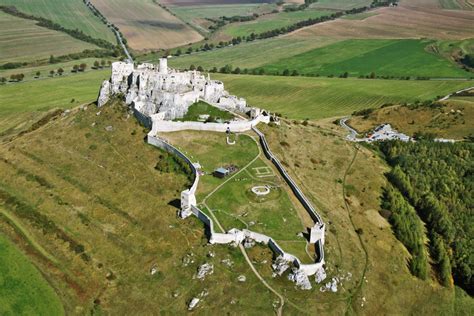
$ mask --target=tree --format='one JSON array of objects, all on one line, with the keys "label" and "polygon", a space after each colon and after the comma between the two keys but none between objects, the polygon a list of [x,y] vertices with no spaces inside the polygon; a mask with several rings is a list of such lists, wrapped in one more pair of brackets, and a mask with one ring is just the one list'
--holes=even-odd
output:
[{"label": "tree", "polygon": [[54,70],[50,70],[50,72],[49,72],[51,77],[53,77],[55,72]]},{"label": "tree", "polygon": [[236,70],[233,71],[234,74],[240,74],[241,73],[241,69],[238,67],[234,69]]},{"label": "tree", "polygon": [[369,77],[370,79],[374,79],[376,76],[375,77],[375,72],[371,72],[371,73]]},{"label": "tree", "polygon": [[196,70],[196,68],[194,64],[192,64],[191,63],[190,68],[191,71]]},{"label": "tree", "polygon": [[94,61],[94,67],[95,69],[99,68],[100,64],[99,61],[95,60],[97,61]]},{"label": "tree", "polygon": [[291,76],[299,76],[299,74],[297,70],[293,70],[293,73],[292,71]]},{"label": "tree", "polygon": [[105,64],[106,66],[106,62],[103,58],[100,63],[101,64],[101,68],[104,68]]},{"label": "tree", "polygon": [[197,71],[201,72],[205,71],[204,70],[202,66],[198,66],[197,69]]},{"label": "tree", "polygon": [[193,48],[191,47],[188,48],[186,53],[189,54],[191,54],[193,52]]},{"label": "tree", "polygon": [[4,77],[0,77],[0,82],[1,84],[5,84],[7,80],[8,79]]},{"label": "tree", "polygon": [[348,78],[348,74],[349,75],[347,71],[345,72],[341,75],[341,78]]},{"label": "tree", "polygon": [[180,56],[182,53],[181,49],[178,49],[175,54],[175,56]]},{"label": "tree", "polygon": [[260,70],[259,68],[258,74],[261,75],[265,74],[265,71],[262,67]]},{"label": "tree", "polygon": [[51,64],[55,63],[56,61],[55,57],[53,56],[55,55],[50,55],[49,62]]},{"label": "tree", "polygon": [[112,62],[109,60],[108,59],[107,63],[109,67],[111,66]]},{"label": "tree", "polygon": [[63,68],[59,68],[57,71],[57,72],[61,77],[64,72],[64,69]]},{"label": "tree", "polygon": [[285,69],[283,72],[283,76],[289,76],[290,72],[289,69]]},{"label": "tree", "polygon": [[39,78],[41,74],[41,72],[39,71],[36,72],[36,77],[38,77]]},{"label": "tree", "polygon": [[73,71],[71,72],[76,72],[74,73],[78,72],[79,66],[80,65],[74,65],[73,67]]},{"label": "tree", "polygon": [[82,72],[85,71],[86,67],[87,69],[87,64],[83,63],[82,62],[79,66],[79,70]]}]

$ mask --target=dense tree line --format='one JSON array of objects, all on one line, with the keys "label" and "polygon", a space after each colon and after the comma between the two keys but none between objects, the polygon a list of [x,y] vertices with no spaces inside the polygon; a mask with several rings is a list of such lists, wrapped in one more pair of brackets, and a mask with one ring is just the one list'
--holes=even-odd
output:
[{"label": "dense tree line", "polygon": [[424,230],[422,221],[418,216],[415,210],[397,189],[390,185],[384,191],[382,207],[386,210],[390,211],[390,223],[391,223],[396,236],[405,246],[411,255],[408,266],[412,274],[422,279],[426,279],[428,275],[428,258],[425,246],[423,242],[424,238]]},{"label": "dense tree line", "polygon": [[414,143],[390,142],[383,142],[379,145],[387,160],[393,168],[388,175],[389,180],[402,194],[410,204],[414,206],[419,216],[426,224],[428,233],[430,254],[437,269],[438,275],[441,283],[447,286],[451,285],[453,276],[454,282],[473,294],[472,274],[474,267],[473,249],[474,223],[473,173],[474,169],[472,154],[474,147],[474,143],[440,143],[424,141]]}]

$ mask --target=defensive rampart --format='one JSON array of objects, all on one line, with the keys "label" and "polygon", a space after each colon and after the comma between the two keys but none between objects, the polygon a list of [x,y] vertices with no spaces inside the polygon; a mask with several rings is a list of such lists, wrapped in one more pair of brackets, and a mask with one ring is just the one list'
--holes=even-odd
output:
[{"label": "defensive rampart", "polygon": [[[194,196],[199,182],[199,173],[193,163],[186,155],[166,141],[156,136],[156,131],[168,132],[184,129],[175,129],[175,126],[186,127],[185,129],[209,130],[222,132],[226,132],[229,124],[219,124],[213,125],[196,122],[171,122],[165,121],[153,122],[153,128],[149,133],[147,139],[148,143],[162,149],[183,159],[190,167],[194,176],[194,180],[192,186],[187,190],[183,191],[182,198],[192,196],[188,206],[182,202],[182,208],[187,208],[189,213],[194,215],[205,224],[208,229],[208,236],[210,244],[237,244],[242,243],[245,239],[250,239],[256,242],[268,245],[276,255],[293,264],[299,269],[303,271],[307,276],[315,274],[324,265],[324,253],[323,249],[324,239],[324,224],[321,218],[314,208],[289,175],[279,161],[270,150],[264,134],[255,127],[257,123],[266,120],[261,118],[257,118],[244,124],[233,125],[239,126],[239,130],[234,129],[233,131],[247,131],[252,129],[256,132],[260,139],[260,143],[267,158],[273,162],[298,199],[309,213],[317,225],[323,228],[321,237],[315,243],[318,254],[318,259],[316,263],[312,264],[302,264],[300,260],[295,256],[284,251],[282,247],[272,238],[263,234],[244,229],[245,230],[232,229],[224,233],[218,233],[214,231],[214,222],[210,217],[197,207]],[[136,113],[137,119],[146,121],[146,117],[141,117],[140,113]],[[194,123],[192,124],[177,124],[175,123]],[[165,128],[172,126],[171,130]],[[210,130],[206,128],[212,126]],[[158,129],[157,126],[163,126]]]}]

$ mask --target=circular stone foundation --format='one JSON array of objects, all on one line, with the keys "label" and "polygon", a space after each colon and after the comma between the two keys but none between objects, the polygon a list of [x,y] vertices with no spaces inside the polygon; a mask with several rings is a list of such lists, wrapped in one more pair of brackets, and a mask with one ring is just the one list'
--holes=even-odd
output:
[{"label": "circular stone foundation", "polygon": [[266,195],[270,193],[270,189],[266,186],[255,186],[251,188],[251,191],[258,196],[262,196]]}]

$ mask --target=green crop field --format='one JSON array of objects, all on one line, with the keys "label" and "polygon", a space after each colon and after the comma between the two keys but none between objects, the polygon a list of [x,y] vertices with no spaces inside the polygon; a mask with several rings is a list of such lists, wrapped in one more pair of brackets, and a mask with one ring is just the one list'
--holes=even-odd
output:
[{"label": "green crop field", "polygon": [[371,6],[369,5],[373,2],[370,0],[318,0],[317,2],[312,4],[311,7],[314,8],[335,9],[333,10],[344,10],[362,7],[367,6]]},{"label": "green crop field", "polygon": [[115,37],[111,30],[96,17],[92,13],[86,6],[82,0],[4,0],[0,0],[0,5],[15,6],[19,11],[36,16],[40,16],[53,21],[68,29],[78,29],[86,34],[96,38],[100,38],[108,41],[112,43],[116,42]]},{"label": "green crop field", "polygon": [[373,72],[378,76],[394,76],[399,77],[403,76],[442,77],[470,77],[474,74],[461,69],[457,65],[443,57],[426,51],[425,48],[433,41],[408,40],[347,40],[323,47],[274,62],[264,66],[266,73],[282,73],[284,69],[297,70],[301,74],[339,75],[347,71],[350,76],[365,76]]},{"label": "green crop field", "polygon": [[0,11],[0,64],[11,62],[20,62],[29,61],[46,58],[52,54],[57,55],[61,55],[83,51],[85,49],[96,49],[97,47],[91,44],[75,39],[64,33],[37,26],[35,21],[19,18]]},{"label": "green crop field", "polygon": [[267,15],[250,22],[234,23],[225,26],[220,32],[233,37],[244,36],[250,35],[252,33],[258,34],[264,32],[283,27],[311,18],[317,18],[323,16],[332,14],[332,11],[322,10],[308,10],[291,12],[283,12],[275,14]]},{"label": "green crop field", "polygon": [[33,264],[7,239],[0,233],[0,315],[63,315],[64,311],[59,299],[54,291]]},{"label": "green crop field", "polygon": [[216,74],[212,77],[223,81],[228,92],[247,98],[248,104],[281,113],[290,118],[303,119],[307,118],[314,119],[348,115],[356,110],[380,106],[386,103],[398,103],[432,99],[440,95],[444,95],[471,86],[473,81],[439,80],[424,81],[408,80],[357,79],[293,77],[262,76],[230,75]]},{"label": "green crop field", "polygon": [[[183,55],[179,57],[172,57],[168,62],[171,67],[182,69],[189,68],[192,63],[197,67],[199,65],[207,69],[214,67],[219,68],[229,64],[235,67],[246,68],[255,68],[271,62],[276,62],[281,59],[308,51],[334,42],[337,40],[326,38],[314,38],[310,40],[302,40],[289,37],[282,37],[256,41],[242,44],[231,47],[227,47],[206,52],[194,53],[190,55]],[[161,56],[144,56],[142,60],[157,62],[157,59]]]},{"label": "green crop field", "polygon": [[373,12],[365,12],[361,13],[348,15],[343,16],[342,19],[353,20],[363,20],[369,17],[377,15],[377,13]]}]

